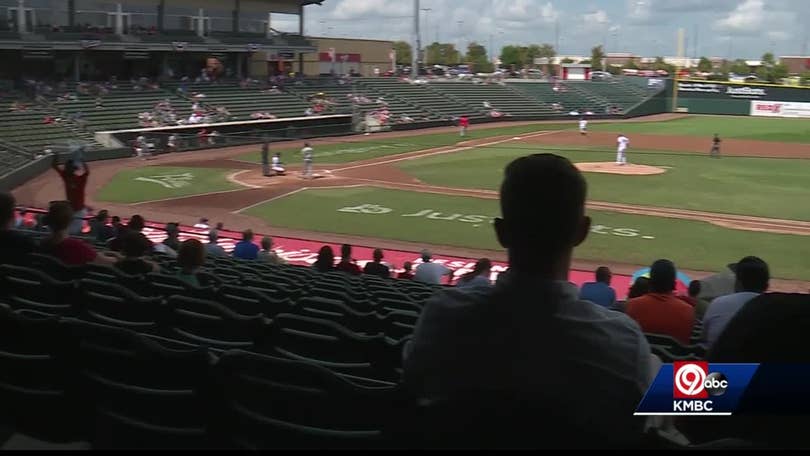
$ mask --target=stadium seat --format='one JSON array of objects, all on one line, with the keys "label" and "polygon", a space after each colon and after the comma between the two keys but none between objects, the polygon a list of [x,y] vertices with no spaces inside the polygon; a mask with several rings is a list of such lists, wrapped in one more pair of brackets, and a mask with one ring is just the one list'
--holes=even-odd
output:
[{"label": "stadium seat", "polygon": [[217,419],[214,434],[220,446],[244,449],[348,449],[379,448],[385,445],[383,425],[388,415],[397,412],[393,405],[398,391],[393,387],[371,388],[357,386],[324,368],[313,364],[234,350],[223,354],[216,366],[217,382],[221,387],[221,406],[214,415]]},{"label": "stadium seat", "polygon": [[268,345],[256,348],[262,353],[298,360],[316,363],[338,373],[370,379],[386,381],[398,381],[400,377],[398,369],[401,363],[402,345],[389,343],[382,334],[371,336],[359,335],[332,321],[289,314],[280,314],[275,317],[271,326],[271,337]]},{"label": "stadium seat", "polygon": [[76,389],[87,406],[86,422],[90,428],[90,439],[95,449],[189,449],[210,447],[206,437],[210,398],[208,387],[212,359],[205,349],[175,350],[169,349],[152,340],[128,330],[66,318],[65,325],[78,343],[72,356],[78,376]]},{"label": "stadium seat", "polygon": [[139,332],[154,333],[158,331],[159,322],[166,311],[165,307],[161,305],[161,298],[145,298],[118,284],[89,279],[82,279],[79,283],[79,296],[77,300],[75,316],[84,320],[101,324],[126,328]]},{"label": "stadium seat", "polygon": [[685,346],[681,344],[673,338],[667,335],[644,333],[651,346],[658,346],[666,348],[671,354],[678,357],[683,356],[695,355],[702,358],[705,354],[705,350],[702,346],[694,345]]},{"label": "stadium seat", "polygon": [[0,306],[0,422],[17,431],[38,439],[53,442],[65,442],[77,440],[81,435],[81,422],[76,414],[77,406],[76,397],[69,394],[70,381],[66,367],[67,361],[62,352],[65,347],[62,329],[56,317],[26,310],[12,312],[9,308]]},{"label": "stadium seat", "polygon": [[167,305],[167,315],[163,335],[170,338],[178,338],[183,341],[222,350],[237,348],[252,348],[255,342],[262,338],[268,321],[260,315],[246,316],[235,313],[224,306],[216,302],[176,295],[168,298]]},{"label": "stadium seat", "polygon": [[232,285],[224,285],[218,289],[214,297],[216,301],[222,304],[231,310],[239,314],[247,316],[262,315],[271,319],[277,314],[287,312],[291,312],[294,308],[292,300],[288,298],[276,298],[255,288],[246,288],[242,286]]},{"label": "stadium seat", "polygon": [[9,265],[0,265],[0,295],[5,295],[8,304],[15,309],[28,309],[54,315],[64,315],[70,313],[75,296],[76,288],[74,281],[63,281],[54,279],[45,273],[33,268]]},{"label": "stadium seat", "polygon": [[353,332],[359,334],[374,336],[380,334],[379,329],[379,318],[376,313],[370,312],[364,313],[358,312],[347,306],[342,301],[317,296],[300,298],[296,307],[296,313],[299,315],[329,320],[343,326]]}]

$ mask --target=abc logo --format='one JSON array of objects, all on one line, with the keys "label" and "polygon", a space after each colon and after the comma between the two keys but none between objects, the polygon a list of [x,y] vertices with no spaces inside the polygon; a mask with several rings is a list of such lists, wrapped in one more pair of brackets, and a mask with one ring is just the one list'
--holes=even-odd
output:
[{"label": "abc logo", "polygon": [[702,362],[694,362],[692,363],[675,363],[674,368],[674,392],[676,397],[683,398],[705,398],[709,396],[721,396],[725,393],[729,385],[727,378],[721,373],[718,372],[708,373],[708,363]]}]

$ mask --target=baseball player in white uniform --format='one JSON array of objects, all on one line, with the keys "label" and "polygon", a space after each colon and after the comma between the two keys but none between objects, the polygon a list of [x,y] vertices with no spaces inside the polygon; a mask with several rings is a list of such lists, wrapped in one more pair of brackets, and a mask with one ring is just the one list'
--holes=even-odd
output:
[{"label": "baseball player in white uniform", "polygon": [[587,126],[588,122],[585,118],[580,118],[579,123],[579,130],[581,135],[587,135]]},{"label": "baseball player in white uniform", "polygon": [[305,143],[305,147],[301,151],[303,158],[304,162],[303,177],[309,179],[313,178],[312,173],[313,170],[312,165],[314,152],[312,148],[309,143]]},{"label": "baseball player in white uniform", "polygon": [[618,146],[617,151],[616,165],[627,165],[626,152],[627,148],[630,142],[629,138],[622,134],[619,134],[617,141]]}]

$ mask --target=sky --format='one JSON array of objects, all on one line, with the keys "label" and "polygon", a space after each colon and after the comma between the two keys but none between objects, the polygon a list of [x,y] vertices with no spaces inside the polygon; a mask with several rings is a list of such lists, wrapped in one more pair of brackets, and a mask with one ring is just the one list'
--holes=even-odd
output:
[{"label": "sky", "polygon": [[[776,56],[809,54],[808,33],[810,26],[810,0],[421,0],[421,20],[423,45],[435,41],[454,43],[465,48],[470,41],[476,41],[490,49],[510,44],[555,43],[559,40],[559,55],[589,55],[593,45],[604,45],[607,52],[630,52],[644,56],[676,56],[678,30],[683,27],[686,38],[685,56],[727,57],[757,59],[765,52],[772,51]],[[308,6],[305,11],[305,35],[322,36],[414,41],[414,0],[324,0],[323,4]]]}]

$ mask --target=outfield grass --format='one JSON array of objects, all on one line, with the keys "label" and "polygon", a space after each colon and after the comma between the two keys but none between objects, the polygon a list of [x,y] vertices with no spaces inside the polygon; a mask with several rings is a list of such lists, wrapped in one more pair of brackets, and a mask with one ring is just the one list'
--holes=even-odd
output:
[{"label": "outfield grass", "polygon": [[[96,196],[97,200],[119,203],[134,203],[176,197],[194,195],[240,188],[240,186],[227,180],[227,175],[234,171],[225,169],[152,166],[126,170],[117,173],[99,192]],[[176,177],[172,179],[167,176]]]},{"label": "outfield grass", "polygon": [[[810,160],[775,159],[736,157],[725,157],[719,160],[700,155],[669,154],[658,151],[631,150],[628,157],[632,163],[668,167],[666,174],[650,176],[626,176],[596,173],[585,173],[589,186],[589,200],[615,202],[801,220],[810,220],[810,197],[807,188],[807,180],[810,175]],[[539,151],[540,147],[514,144],[509,146],[496,146],[401,162],[397,166],[426,183],[451,187],[497,189],[503,177],[502,170],[514,158]],[[616,157],[613,149],[571,150],[565,147],[543,146],[547,151],[559,153],[576,162],[598,162],[611,161]]]},{"label": "outfield grass", "polygon": [[[572,128],[573,123],[562,124],[543,124],[495,128],[478,127],[468,131],[467,135],[463,138],[457,133],[414,134],[414,136],[375,140],[373,136],[368,141],[356,142],[348,142],[324,145],[314,145],[316,164],[338,164],[400,154],[433,148],[453,145],[459,142],[505,135],[515,135],[548,130],[558,130]],[[301,161],[300,149],[285,147],[281,144],[270,147],[272,151],[278,150],[282,155],[282,159],[289,163]],[[239,155],[238,159],[255,163],[261,163],[260,151]]]},{"label": "outfield grass", "polygon": [[[364,187],[357,188],[308,190],[249,209],[246,213],[264,219],[277,226],[298,229],[481,249],[500,249],[494,236],[490,221],[498,212],[498,201]],[[723,228],[701,222],[590,211],[595,227],[588,241],[575,252],[578,259],[646,265],[658,258],[669,258],[685,269],[719,270],[726,264],[747,255],[758,255],[770,263],[774,277],[789,279],[805,279],[810,266],[810,256],[798,254],[808,242],[807,237],[742,231]],[[387,212],[379,208],[361,207],[366,204],[377,205],[391,210]],[[372,215],[362,211],[379,212]]]},{"label": "outfield grass", "polygon": [[684,118],[662,122],[614,123],[594,123],[588,126],[591,131],[599,131],[667,135],[710,137],[716,133],[725,138],[801,143],[810,143],[810,122],[805,119],[779,118],[756,118],[758,117],[693,115]]}]

